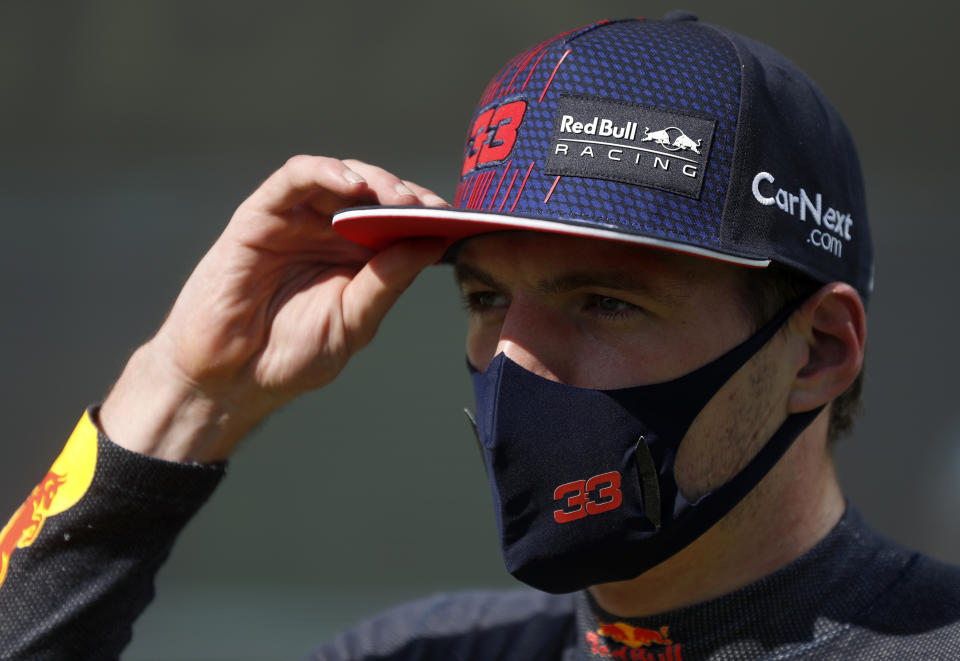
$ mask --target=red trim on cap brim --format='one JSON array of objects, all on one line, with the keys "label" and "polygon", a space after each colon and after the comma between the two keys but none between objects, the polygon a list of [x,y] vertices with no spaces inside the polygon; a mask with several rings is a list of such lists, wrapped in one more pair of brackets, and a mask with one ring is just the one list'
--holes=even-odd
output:
[{"label": "red trim on cap brim", "polygon": [[405,206],[352,207],[336,213],[333,218],[333,228],[342,236],[356,243],[379,251],[402,239],[421,237],[442,237],[450,244],[465,238],[486,233],[508,230],[532,230],[589,238],[604,239],[649,246],[748,267],[766,268],[771,260],[727,254],[710,249],[660,238],[626,233],[601,227],[577,225],[546,219],[531,218],[479,211],[468,211],[452,208]]}]

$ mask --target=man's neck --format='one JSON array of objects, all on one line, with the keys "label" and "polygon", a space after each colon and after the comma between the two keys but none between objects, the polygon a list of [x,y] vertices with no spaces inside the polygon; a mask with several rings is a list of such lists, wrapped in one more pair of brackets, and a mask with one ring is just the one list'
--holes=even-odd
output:
[{"label": "man's neck", "polygon": [[832,459],[821,443],[816,442],[817,430],[808,429],[756,488],[723,519],[693,543],[669,559],[634,579],[592,586],[589,591],[604,611],[623,617],[640,617],[661,613],[713,599],[754,582],[782,568],[805,553],[828,534],[842,516],[845,505],[836,477]]}]

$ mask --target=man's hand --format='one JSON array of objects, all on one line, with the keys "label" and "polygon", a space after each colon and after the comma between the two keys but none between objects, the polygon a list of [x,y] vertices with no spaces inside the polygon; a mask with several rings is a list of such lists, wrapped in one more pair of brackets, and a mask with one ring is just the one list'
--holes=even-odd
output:
[{"label": "man's hand", "polygon": [[421,204],[440,207],[446,203],[430,191],[364,162],[298,155],[267,179],[237,210],[226,229],[192,273],[157,335],[134,353],[100,411],[100,422],[110,439],[130,449],[169,460],[215,461],[225,459],[249,430],[272,411],[301,393],[324,386],[336,377],[352,354],[370,342],[388,310],[421,270],[441,257],[443,241],[430,239],[402,242],[378,253],[349,242],[331,230],[331,216],[337,209],[363,204]]}]

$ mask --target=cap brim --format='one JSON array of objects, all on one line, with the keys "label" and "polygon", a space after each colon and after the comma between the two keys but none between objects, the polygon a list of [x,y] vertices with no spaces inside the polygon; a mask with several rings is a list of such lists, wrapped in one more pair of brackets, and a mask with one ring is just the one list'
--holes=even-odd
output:
[{"label": "cap brim", "polygon": [[400,240],[419,237],[440,237],[446,239],[449,245],[466,238],[486,233],[508,230],[529,230],[638,244],[755,268],[764,268],[770,264],[770,260],[729,254],[685,243],[610,229],[567,222],[445,207],[395,206],[352,207],[338,212],[333,216],[333,229],[342,236],[356,243],[379,251]]}]

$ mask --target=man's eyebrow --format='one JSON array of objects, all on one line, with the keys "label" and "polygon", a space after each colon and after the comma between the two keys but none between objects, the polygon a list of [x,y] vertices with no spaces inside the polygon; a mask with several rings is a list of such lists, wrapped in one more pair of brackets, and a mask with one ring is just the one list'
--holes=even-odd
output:
[{"label": "man's eyebrow", "polygon": [[502,290],[503,288],[501,284],[487,272],[462,262],[458,262],[455,266],[454,271],[457,284],[461,286],[467,281],[475,281],[496,290]]},{"label": "man's eyebrow", "polygon": [[637,293],[664,302],[672,302],[677,298],[666,288],[652,285],[649,278],[636,273],[614,270],[591,270],[587,271],[570,271],[542,281],[538,283],[538,289],[546,294],[562,293],[582,288],[600,288]]},{"label": "man's eyebrow", "polygon": [[[537,290],[545,294],[559,294],[582,288],[589,288],[593,287],[637,293],[662,302],[676,302],[678,298],[671,288],[652,285],[648,278],[639,274],[614,270],[572,270],[539,281],[536,286]],[[474,281],[499,291],[505,288],[492,275],[481,269],[461,261],[455,268],[455,276],[458,284],[462,285],[466,281]]]}]

